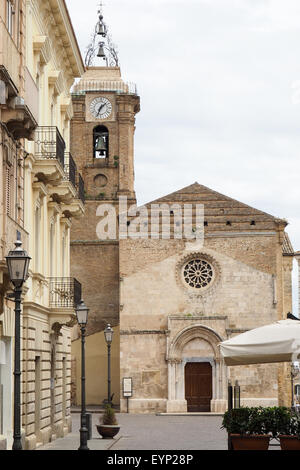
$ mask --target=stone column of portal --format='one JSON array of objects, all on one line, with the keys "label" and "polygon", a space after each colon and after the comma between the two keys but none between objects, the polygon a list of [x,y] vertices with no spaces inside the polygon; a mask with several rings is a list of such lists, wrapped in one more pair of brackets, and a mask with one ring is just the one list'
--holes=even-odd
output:
[{"label": "stone column of portal", "polygon": [[213,387],[212,394],[212,400],[215,400],[216,398],[216,394],[217,380],[216,367],[216,363],[214,360],[213,369],[213,378],[212,389]]},{"label": "stone column of portal", "polygon": [[174,363],[172,363],[169,359],[168,364],[168,400],[170,401],[175,399],[174,394],[173,392],[175,388],[174,377]]},{"label": "stone column of portal", "polygon": [[[182,412],[187,412],[187,403],[185,399],[177,399],[176,394],[176,364],[180,364],[182,361],[170,360],[168,362],[168,394],[167,409],[167,413]],[[178,389],[181,390],[183,377],[182,378],[180,374],[178,386]]]},{"label": "stone column of portal", "polygon": [[216,359],[216,374],[217,388],[217,392],[216,399],[212,401],[211,411],[215,412],[222,413],[227,409],[226,390],[226,368],[223,360],[219,359]]},{"label": "stone column of portal", "polygon": [[211,411],[220,413],[225,411],[227,406],[226,398],[225,385],[226,381],[225,374],[226,372],[224,362],[220,358],[216,359],[215,376],[215,392],[213,398],[211,402]]}]

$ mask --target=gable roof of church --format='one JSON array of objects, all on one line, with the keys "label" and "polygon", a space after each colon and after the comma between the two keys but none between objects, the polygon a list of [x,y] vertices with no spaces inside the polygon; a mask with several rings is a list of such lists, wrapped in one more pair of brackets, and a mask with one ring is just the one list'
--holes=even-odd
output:
[{"label": "gable roof of church", "polygon": [[205,220],[211,218],[225,218],[229,220],[229,217],[238,218],[243,218],[251,216],[259,218],[255,220],[264,221],[280,222],[285,226],[289,224],[286,220],[278,218],[267,213],[240,202],[234,199],[224,195],[196,182],[193,184],[157,199],[146,204],[146,207],[150,207],[153,204],[170,203],[168,204],[177,203],[187,204],[190,203],[198,204],[202,203],[205,207]]}]

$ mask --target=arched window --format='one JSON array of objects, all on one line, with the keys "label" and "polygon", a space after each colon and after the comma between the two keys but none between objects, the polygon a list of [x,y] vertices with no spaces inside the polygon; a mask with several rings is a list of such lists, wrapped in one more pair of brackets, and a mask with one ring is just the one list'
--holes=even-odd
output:
[{"label": "arched window", "polygon": [[98,126],[94,128],[93,135],[93,140],[94,158],[108,158],[109,156],[109,134],[108,129],[104,126]]}]

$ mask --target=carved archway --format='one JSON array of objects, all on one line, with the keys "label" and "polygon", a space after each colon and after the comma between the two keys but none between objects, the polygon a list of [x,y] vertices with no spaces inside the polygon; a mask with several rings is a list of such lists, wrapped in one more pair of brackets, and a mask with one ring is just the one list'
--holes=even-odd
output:
[{"label": "carved archway", "polygon": [[[223,341],[220,335],[210,328],[201,324],[188,326],[179,332],[169,344],[167,353],[168,371],[168,397],[167,408],[168,412],[187,412],[187,403],[185,399],[185,385],[184,377],[185,365],[189,362],[209,362],[213,370],[213,397],[211,401],[211,411],[225,411],[226,407],[226,377],[227,373],[225,364],[220,354],[220,350],[218,344]],[[210,347],[210,352],[209,357],[202,357],[200,352],[196,357],[186,357],[183,353],[186,346],[195,339],[204,340]]]},{"label": "carved archway", "polygon": [[208,342],[211,346],[214,352],[215,359],[220,361],[220,352],[218,344],[224,340],[214,331],[210,328],[200,324],[190,326],[179,332],[171,343],[169,347],[168,356],[168,360],[176,360],[174,361],[182,360],[182,351],[186,345],[188,343],[194,339],[202,339]]}]

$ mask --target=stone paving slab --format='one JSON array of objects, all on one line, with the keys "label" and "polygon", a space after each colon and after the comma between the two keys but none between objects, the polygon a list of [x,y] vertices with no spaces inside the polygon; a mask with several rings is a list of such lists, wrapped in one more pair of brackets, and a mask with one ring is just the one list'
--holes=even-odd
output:
[{"label": "stone paving slab", "polygon": [[[72,414],[72,433],[68,434],[66,437],[57,439],[54,441],[38,448],[37,451],[52,450],[77,450],[80,444],[80,435],[79,431],[80,427],[80,414],[76,412]],[[92,439],[88,441],[88,446],[90,450],[109,450],[112,445],[117,442],[117,440],[121,438],[121,434],[113,439],[105,439],[101,438],[97,432],[96,428],[96,424],[98,424],[99,414],[93,414],[92,419]]]},{"label": "stone paving slab", "polygon": [[[134,450],[227,450],[227,435],[225,431],[220,429],[222,421],[222,416],[204,415],[200,415],[158,416],[154,414],[140,415],[117,413],[117,418],[121,428],[119,435],[113,440],[105,440],[99,437],[96,428],[100,414],[92,414],[92,429],[93,431],[92,440],[88,441],[88,447],[92,450],[109,450],[113,451]],[[59,439],[40,448],[37,450],[78,450],[80,439],[79,433],[80,423],[80,413],[72,413],[72,420],[73,429],[71,434],[62,439]]]},{"label": "stone paving slab", "polygon": [[[52,442],[41,447],[36,449],[38,451],[47,451],[51,450],[68,451],[72,451],[77,450],[80,444],[80,440],[79,433],[72,433],[64,438],[58,439]],[[91,450],[109,450],[111,446],[115,444],[121,437],[113,439],[94,438],[88,441],[88,448]]]}]

